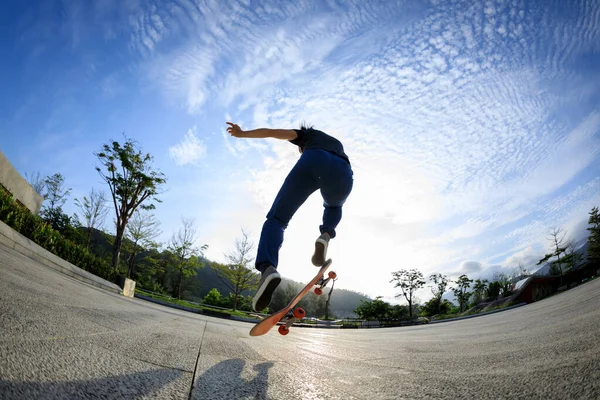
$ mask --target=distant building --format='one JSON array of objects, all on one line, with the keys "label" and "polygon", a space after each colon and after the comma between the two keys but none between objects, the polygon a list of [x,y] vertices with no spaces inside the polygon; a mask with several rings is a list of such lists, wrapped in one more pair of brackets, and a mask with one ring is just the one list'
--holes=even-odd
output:
[{"label": "distant building", "polygon": [[38,193],[32,187],[16,170],[0,150],[0,189],[9,194],[12,195],[18,204],[28,209],[34,214],[38,214],[39,211],[43,202],[43,197]]},{"label": "distant building", "polygon": [[600,265],[593,264],[584,262],[580,262],[577,266],[562,276],[549,276],[533,275],[529,277],[522,279],[515,283],[513,290],[514,301],[519,302],[531,303],[542,299],[549,296],[554,293],[577,285],[587,280],[600,274]]},{"label": "distant building", "polygon": [[531,303],[547,297],[556,292],[558,289],[560,278],[551,276],[539,276],[533,275],[517,282],[513,289],[513,293],[516,294],[514,301],[518,303],[524,302],[527,303]]}]

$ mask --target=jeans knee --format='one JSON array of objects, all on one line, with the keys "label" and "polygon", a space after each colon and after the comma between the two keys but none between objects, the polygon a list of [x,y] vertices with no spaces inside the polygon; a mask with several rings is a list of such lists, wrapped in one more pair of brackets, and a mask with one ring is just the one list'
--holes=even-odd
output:
[{"label": "jeans knee", "polygon": [[267,215],[267,218],[265,222],[265,226],[275,226],[280,228],[284,230],[288,227],[288,223],[277,217],[272,215]]}]

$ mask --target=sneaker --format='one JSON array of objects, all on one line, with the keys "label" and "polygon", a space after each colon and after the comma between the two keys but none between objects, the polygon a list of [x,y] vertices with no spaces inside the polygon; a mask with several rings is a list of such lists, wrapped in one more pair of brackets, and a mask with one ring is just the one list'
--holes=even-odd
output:
[{"label": "sneaker", "polygon": [[269,266],[262,274],[257,291],[253,299],[252,305],[254,310],[257,312],[264,310],[269,304],[271,302],[271,298],[274,291],[281,282],[281,277],[274,266]]},{"label": "sneaker", "polygon": [[322,233],[318,238],[315,243],[315,251],[312,257],[312,261],[313,265],[320,267],[324,265],[326,260],[327,251],[328,245],[330,238],[327,233]]}]

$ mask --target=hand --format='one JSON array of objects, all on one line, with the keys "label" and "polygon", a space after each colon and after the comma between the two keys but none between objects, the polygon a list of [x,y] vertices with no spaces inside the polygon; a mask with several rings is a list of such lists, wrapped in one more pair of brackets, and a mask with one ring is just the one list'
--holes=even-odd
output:
[{"label": "hand", "polygon": [[243,136],[244,132],[238,125],[230,122],[225,122],[229,125],[231,125],[227,128],[227,132],[230,133],[231,136],[238,137],[238,138]]}]

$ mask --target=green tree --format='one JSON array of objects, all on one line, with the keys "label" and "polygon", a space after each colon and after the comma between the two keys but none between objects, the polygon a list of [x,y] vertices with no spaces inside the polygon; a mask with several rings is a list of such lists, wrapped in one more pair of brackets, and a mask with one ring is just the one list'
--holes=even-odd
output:
[{"label": "green tree", "polygon": [[205,265],[200,262],[199,258],[208,247],[206,244],[198,248],[195,244],[197,237],[196,231],[193,226],[195,220],[188,218],[182,218],[182,227],[178,232],[172,236],[168,250],[173,253],[176,261],[175,266],[177,274],[176,283],[173,289],[173,297],[181,298],[181,293],[182,283],[184,279],[195,275],[197,270]]},{"label": "green tree", "polygon": [[[300,290],[294,284],[288,281],[283,280],[273,294],[271,301],[269,305],[269,309],[276,311],[283,309],[297,294]],[[268,311],[263,311],[264,314]]]},{"label": "green tree", "polygon": [[242,229],[242,237],[235,240],[235,249],[226,255],[229,263],[224,265],[216,263],[213,264],[213,268],[219,278],[230,290],[234,297],[233,304],[233,309],[237,310],[238,297],[245,291],[256,290],[261,276],[250,266],[254,258],[251,254],[254,246],[249,241],[248,234]]},{"label": "green tree", "polygon": [[588,242],[588,247],[587,251],[588,255],[588,261],[592,263],[600,263],[600,212],[598,207],[593,207],[589,214],[590,216],[588,220],[589,227],[586,229],[589,231]]},{"label": "green tree", "polygon": [[217,288],[213,288],[205,295],[202,301],[205,305],[206,304],[217,306],[220,306],[222,303],[222,296],[218,289]]},{"label": "green tree", "polygon": [[362,319],[369,320],[382,320],[387,318],[391,308],[390,304],[382,300],[382,296],[377,296],[374,300],[370,301],[366,301],[361,299],[359,305],[354,311],[357,316]]},{"label": "green tree", "polygon": [[499,282],[497,281],[493,281],[488,284],[488,286],[486,290],[486,298],[493,301],[497,300],[500,295],[501,290],[501,286]]},{"label": "green tree", "polygon": [[136,284],[145,289],[160,293],[173,293],[174,284],[171,278],[174,275],[172,271],[177,262],[175,256],[168,248],[162,251],[152,247],[141,261],[138,267],[140,272]]},{"label": "green tree", "polygon": [[125,246],[129,254],[127,261],[128,271],[128,277],[132,279],[136,278],[135,268],[136,264],[136,258],[139,253],[145,249],[154,248],[158,247],[158,243],[153,240],[162,233],[159,227],[160,223],[153,214],[138,209],[133,215],[126,228],[125,237],[129,240]]},{"label": "green tree", "polygon": [[444,298],[441,302],[438,298],[434,297],[427,302],[423,305],[421,309],[422,311],[421,315],[426,316],[432,316],[440,314],[449,314],[453,305],[451,302]]},{"label": "green tree", "polygon": [[461,314],[464,310],[464,306],[468,304],[469,299],[473,293],[468,292],[469,287],[473,280],[468,278],[467,275],[463,274],[454,282],[458,285],[454,288],[451,288],[456,298],[459,303],[459,307]]},{"label": "green tree", "polygon": [[566,244],[565,255],[563,260],[567,271],[570,271],[577,267],[583,258],[583,253],[577,252],[576,245],[573,239],[569,239]]},{"label": "green tree", "polygon": [[443,275],[439,273],[431,274],[429,278],[433,284],[430,288],[432,293],[434,297],[429,301],[429,307],[433,307],[433,315],[442,313],[440,308],[443,304],[442,299],[447,287],[449,282],[446,275]]},{"label": "green tree", "polygon": [[415,269],[411,270],[400,270],[392,273],[393,278],[389,283],[395,282],[395,288],[400,287],[401,293],[395,296],[397,297],[404,296],[404,297],[408,303],[409,309],[409,315],[412,320],[413,315],[412,311],[413,307],[413,298],[416,291],[424,286],[426,283],[421,272]]},{"label": "green tree", "polygon": [[504,273],[500,272],[495,272],[493,276],[493,281],[498,284],[498,296],[502,297],[506,297],[510,295],[512,286],[511,282],[511,278]]},{"label": "green tree", "polygon": [[473,305],[476,305],[483,301],[487,287],[488,281],[486,280],[477,279],[474,284],[473,287]]},{"label": "green tree", "polygon": [[[566,234],[563,229],[554,227],[550,231],[550,235],[548,239],[551,243],[551,252],[547,254],[541,259],[538,261],[537,265],[544,264],[550,260],[550,274],[553,275],[557,275],[561,276],[561,280],[562,282],[563,268],[564,261],[561,257],[567,249],[567,246],[565,240]],[[554,256],[557,260],[551,260]]]},{"label": "green tree", "polygon": [[49,176],[45,179],[44,200],[45,203],[40,212],[40,216],[56,230],[68,238],[73,238],[73,231],[71,218],[64,213],[62,209],[72,188],[65,188],[64,181],[64,177],[58,172],[53,175]]},{"label": "green tree", "polygon": [[162,173],[155,171],[152,167],[153,157],[148,154],[143,154],[135,142],[127,138],[124,146],[114,140],[110,145],[105,144],[100,152],[94,153],[105,168],[96,167],[97,172],[108,185],[112,196],[116,219],[116,233],[113,247],[112,266],[116,271],[118,267],[123,237],[128,223],[133,214],[139,208],[146,210],[154,209],[155,205],[150,201],[161,202],[157,197],[160,186],[167,182]]},{"label": "green tree", "polygon": [[89,198],[84,196],[82,200],[75,198],[75,204],[81,213],[75,213],[75,218],[86,230],[86,248],[90,251],[91,239],[92,233],[94,229],[99,229],[103,226],[108,210],[106,203],[107,199],[105,193],[97,191],[92,187]]}]

